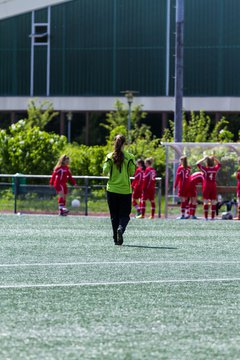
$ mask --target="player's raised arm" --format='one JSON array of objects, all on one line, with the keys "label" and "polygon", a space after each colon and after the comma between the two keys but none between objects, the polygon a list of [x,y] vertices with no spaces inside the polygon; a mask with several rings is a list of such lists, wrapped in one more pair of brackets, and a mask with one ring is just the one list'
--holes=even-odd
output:
[{"label": "player's raised arm", "polygon": [[203,158],[197,161],[196,165],[197,165],[203,162],[207,159],[208,156],[204,156]]},{"label": "player's raised arm", "polygon": [[213,159],[216,164],[220,164],[220,161],[214,156],[212,156]]}]

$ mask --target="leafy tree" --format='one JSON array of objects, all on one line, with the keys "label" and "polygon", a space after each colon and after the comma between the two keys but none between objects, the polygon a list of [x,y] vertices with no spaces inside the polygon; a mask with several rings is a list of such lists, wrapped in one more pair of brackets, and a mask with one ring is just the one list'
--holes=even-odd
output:
[{"label": "leafy tree", "polygon": [[[189,121],[188,122],[184,113],[183,120],[183,142],[218,142],[216,143],[233,142],[233,135],[228,129],[229,122],[224,118],[220,119],[216,124],[212,124],[210,117],[201,112],[198,114],[191,112]],[[222,183],[230,185],[235,182],[235,177],[233,180],[230,175],[234,173],[234,167],[236,163],[236,159],[230,156],[226,156],[226,149],[221,148],[208,151],[207,154],[210,155],[214,154],[217,158],[221,159],[222,166],[221,171],[221,181]],[[196,163],[199,158],[203,150],[200,145],[199,148],[193,148],[186,154],[189,158],[189,162],[192,167],[192,171],[197,171]],[[173,142],[174,126],[174,122],[171,120],[169,129],[166,130],[162,139],[162,141],[167,142]],[[219,176],[217,179],[219,180]]]},{"label": "leafy tree", "polygon": [[38,105],[36,104],[36,100],[31,100],[28,105],[27,114],[28,112],[28,117],[13,124],[6,130],[0,130],[0,156],[1,172],[8,173],[39,174],[47,174],[51,173],[56,162],[67,142],[66,137],[57,135],[53,133],[48,133],[42,130],[45,126],[57,113],[53,111],[53,107],[51,103],[46,101]]},{"label": "leafy tree", "polygon": [[[186,115],[183,113],[183,132],[182,141],[185,142],[228,142],[232,141],[234,136],[228,129],[228,125],[229,123],[224,117],[214,125],[211,122],[211,118],[202,111],[197,114],[191,112],[189,121],[186,119]],[[174,141],[174,122],[170,120],[170,125],[168,129],[165,129],[162,139],[162,141],[166,142],[170,142]]]},{"label": "leafy tree", "polygon": [[67,144],[65,147],[64,152],[70,156],[71,162],[70,166],[73,174],[76,175],[100,176],[102,172],[102,166],[106,153],[105,147],[101,146],[92,146],[80,145],[75,144]]},{"label": "leafy tree", "polygon": [[164,129],[163,135],[161,139],[162,142],[173,142],[174,140],[174,121],[170,120],[169,121],[169,127]]},{"label": "leafy tree", "polygon": [[218,121],[213,130],[210,134],[210,141],[215,142],[232,142],[234,137],[234,135],[228,130],[228,126],[229,122],[223,117],[222,118],[220,121]]},{"label": "leafy tree", "polygon": [[189,123],[187,120],[185,114],[183,116],[183,142],[207,142],[208,140],[211,121],[210,117],[204,114],[201,110],[199,114],[194,114],[196,113],[192,112],[191,111]]},{"label": "leafy tree", "polygon": [[131,129],[129,134],[127,134],[128,122],[128,110],[125,106],[120,100],[116,100],[115,105],[115,110],[107,113],[106,118],[106,123],[102,123],[101,126],[108,130],[109,133],[107,137],[107,141],[112,141],[112,137],[114,133],[114,129],[118,128],[120,126],[125,129],[124,134],[130,137],[130,142],[134,142],[138,135],[138,131],[141,131],[141,121],[145,119],[147,113],[142,111],[142,105],[137,105],[132,107],[130,123],[131,123]]},{"label": "leafy tree", "polygon": [[44,101],[39,104],[37,104],[37,99],[31,99],[28,104],[27,113],[28,115],[26,119],[24,119],[27,127],[31,128],[35,127],[39,127],[39,129],[43,130],[47,123],[51,121],[52,119],[58,115],[58,112],[54,112],[53,105],[48,100]]},{"label": "leafy tree", "polygon": [[227,125],[228,131],[230,131],[234,136],[233,141],[236,142],[240,140],[239,132],[240,128],[240,116],[239,114],[229,113],[225,113],[225,117],[229,122],[228,127]]},{"label": "leafy tree", "polygon": [[130,144],[127,145],[126,149],[133,153],[136,159],[141,158],[153,157],[154,161],[154,165],[156,169],[159,176],[163,174],[164,169],[165,165],[165,152],[163,148],[160,143],[160,139],[153,136],[149,126],[142,124],[142,122],[148,113],[142,111],[142,105],[138,105],[133,108],[131,114],[131,129],[129,135],[127,130],[128,114],[128,109],[125,108],[123,103],[121,103],[118,99],[115,104],[115,110],[107,114],[107,124],[102,124],[109,132],[107,137],[107,141],[106,150],[111,151],[112,149],[114,139],[116,135],[120,133],[127,137],[127,139],[130,134]]},{"label": "leafy tree", "polygon": [[35,126],[30,129],[24,120],[21,120],[10,126],[8,131],[4,130],[0,131],[0,156],[1,172],[6,173],[41,174],[50,174],[52,171],[57,159],[67,142],[66,137],[54,134],[50,134],[40,130],[39,127]]}]

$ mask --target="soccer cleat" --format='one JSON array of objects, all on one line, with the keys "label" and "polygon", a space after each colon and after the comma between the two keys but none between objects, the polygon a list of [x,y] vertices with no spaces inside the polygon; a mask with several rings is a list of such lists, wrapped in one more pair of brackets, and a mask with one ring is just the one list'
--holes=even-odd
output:
[{"label": "soccer cleat", "polygon": [[62,216],[67,216],[67,215],[69,212],[70,211],[66,208],[61,208],[59,212],[59,215]]},{"label": "soccer cleat", "polygon": [[122,245],[123,243],[123,230],[121,225],[120,225],[117,230],[117,242],[114,244],[118,245]]},{"label": "soccer cleat", "polygon": [[148,219],[154,219],[154,216],[149,216]]},{"label": "soccer cleat", "polygon": [[141,214],[135,217],[138,219],[143,219],[145,217]]},{"label": "soccer cleat", "polygon": [[193,219],[197,219],[198,218],[194,215],[193,215],[189,218]]},{"label": "soccer cleat", "polygon": [[67,213],[65,213],[61,211],[59,212],[59,216],[67,216]]},{"label": "soccer cleat", "polygon": [[184,215],[183,214],[180,218],[182,221],[182,219],[186,219]]}]

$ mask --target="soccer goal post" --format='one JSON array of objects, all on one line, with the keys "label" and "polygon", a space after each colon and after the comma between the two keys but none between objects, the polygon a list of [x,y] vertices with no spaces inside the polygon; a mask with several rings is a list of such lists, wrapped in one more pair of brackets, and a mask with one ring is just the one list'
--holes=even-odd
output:
[{"label": "soccer goal post", "polygon": [[222,166],[217,175],[217,187],[218,195],[221,195],[223,199],[230,200],[236,196],[236,173],[238,166],[238,159],[240,156],[240,143],[180,143],[163,142],[162,144],[166,149],[166,161],[165,184],[165,205],[164,212],[165,218],[175,214],[177,205],[179,200],[177,194],[175,194],[173,186],[174,184],[176,174],[176,170],[179,164],[179,160],[182,155],[187,156],[189,165],[191,168],[191,173],[198,171],[196,163],[198,160],[208,155],[210,156],[214,155],[221,162]]}]

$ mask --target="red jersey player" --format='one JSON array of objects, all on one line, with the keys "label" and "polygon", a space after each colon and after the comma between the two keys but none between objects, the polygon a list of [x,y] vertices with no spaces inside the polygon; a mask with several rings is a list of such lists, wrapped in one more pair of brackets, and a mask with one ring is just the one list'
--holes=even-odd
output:
[{"label": "red jersey player", "polygon": [[65,206],[66,202],[66,197],[68,192],[67,185],[67,181],[70,180],[71,184],[75,186],[76,182],[72,175],[68,165],[69,165],[70,160],[68,156],[66,155],[62,155],[58,161],[58,162],[55,167],[50,180],[50,185],[54,187],[58,195],[58,199],[59,215],[64,216],[66,216],[69,211]]},{"label": "red jersey player", "polygon": [[137,162],[137,168],[134,175],[134,179],[132,182],[132,191],[133,189],[132,196],[132,204],[135,208],[137,211],[137,215],[138,217],[141,213],[140,209],[140,205],[138,202],[141,198],[142,194],[143,180],[143,175],[146,168],[143,160],[142,159],[138,159]]},{"label": "red jersey player", "polygon": [[[197,165],[202,172],[204,177],[203,182],[203,198],[204,216],[207,221],[208,217],[208,204],[210,200],[211,206],[211,215],[212,221],[215,217],[216,211],[217,196],[216,183],[216,176],[221,166],[220,162],[213,156],[205,156],[205,157],[197,162]],[[206,167],[201,164],[203,162],[206,161]]]},{"label": "red jersey player", "polygon": [[153,160],[152,158],[148,158],[145,160],[145,164],[146,168],[143,175],[143,183],[141,201],[141,214],[136,218],[143,218],[145,217],[146,207],[146,200],[149,200],[151,204],[151,214],[149,218],[150,219],[154,219],[155,211],[155,195],[156,175],[156,171],[152,166]]},{"label": "red jersey player", "polygon": [[239,164],[238,169],[236,174],[237,182],[237,199],[238,209],[238,213],[237,220],[240,220],[240,159],[239,157],[238,164]]},{"label": "red jersey player", "polygon": [[178,186],[178,195],[180,198],[181,215],[180,219],[186,219],[185,214],[186,210],[188,207],[188,199],[190,196],[189,192],[190,190],[190,171],[191,169],[189,165],[188,167],[187,157],[185,156],[181,156],[180,160],[180,164],[177,170],[176,174],[176,178],[174,184],[174,188],[175,190]]},{"label": "red jersey player", "polygon": [[190,218],[193,219],[197,219],[196,214],[195,216],[197,204],[197,185],[203,183],[203,173],[199,171],[192,174],[191,173],[190,180],[190,192],[189,190],[190,203],[189,208],[190,206]]}]

